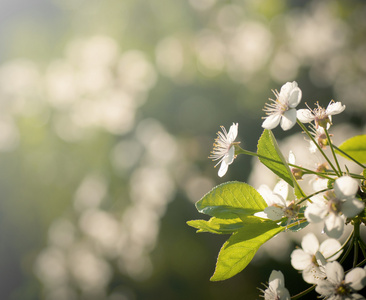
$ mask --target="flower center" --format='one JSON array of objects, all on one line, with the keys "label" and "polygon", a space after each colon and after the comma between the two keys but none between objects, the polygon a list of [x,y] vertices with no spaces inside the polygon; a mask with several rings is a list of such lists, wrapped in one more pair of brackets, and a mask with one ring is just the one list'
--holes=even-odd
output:
[{"label": "flower center", "polygon": [[352,290],[348,284],[346,284],[344,280],[337,286],[336,287],[335,291],[336,295],[349,295],[352,291]]}]

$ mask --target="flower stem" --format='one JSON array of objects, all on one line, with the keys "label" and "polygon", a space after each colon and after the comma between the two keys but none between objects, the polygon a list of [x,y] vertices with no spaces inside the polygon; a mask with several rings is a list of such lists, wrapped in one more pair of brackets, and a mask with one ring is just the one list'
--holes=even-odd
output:
[{"label": "flower stem", "polygon": [[366,166],[359,162],[354,158],[339,148],[333,144],[332,145],[334,148],[335,149],[339,152],[341,153],[348,158],[357,164],[364,169],[366,168]]},{"label": "flower stem", "polygon": [[327,188],[326,189],[320,190],[316,192],[315,192],[312,194],[305,197],[300,200],[302,201],[300,201],[296,204],[300,204],[306,200],[316,195],[327,191],[331,189]]},{"label": "flower stem", "polygon": [[338,170],[339,174],[337,175],[341,176],[342,174],[342,172],[336,155],[334,150],[333,145],[330,138],[328,131],[325,127],[324,130],[326,134],[328,142],[329,145],[333,156],[334,160],[336,163]]},{"label": "flower stem", "polygon": [[337,170],[332,163],[326,155],[322,149],[319,145],[315,140],[311,133],[309,131],[304,124],[297,119],[297,122],[299,125],[310,138],[312,141],[316,146],[323,156],[327,161],[330,166],[334,171],[338,176]]},{"label": "flower stem", "polygon": [[303,296],[312,291],[315,289],[316,285],[314,285],[296,295],[292,296],[291,299],[298,299]]}]

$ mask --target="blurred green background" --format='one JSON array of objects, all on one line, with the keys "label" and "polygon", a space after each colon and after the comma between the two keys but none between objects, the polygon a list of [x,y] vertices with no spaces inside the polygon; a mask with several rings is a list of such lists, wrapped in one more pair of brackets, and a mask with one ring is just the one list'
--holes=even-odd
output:
[{"label": "blurred green background", "polygon": [[[271,89],[278,89],[287,81],[297,80],[303,92],[303,102],[327,104],[333,98],[347,105],[347,110],[336,119],[362,129],[365,123],[366,65],[366,5],[364,1],[206,0],[173,1],[169,0],[2,0],[0,8],[0,236],[0,299],[50,299],[54,300],[93,299],[123,300],[146,299],[258,299],[260,282],[266,282],[272,269],[288,268],[289,261],[279,261],[265,255],[251,264],[244,272],[225,282],[209,283],[220,247],[227,237],[197,233],[185,223],[190,219],[205,218],[197,213],[194,203],[215,185],[228,180],[247,181],[251,170],[251,158],[240,157],[224,178],[218,178],[214,163],[207,159],[220,124],[228,128],[234,121],[239,123],[239,139],[247,149],[254,151],[260,134],[264,103],[272,96]],[[297,273],[289,268],[288,285],[295,287],[292,294],[302,290]],[[281,139],[285,134],[279,128],[275,133]]]}]

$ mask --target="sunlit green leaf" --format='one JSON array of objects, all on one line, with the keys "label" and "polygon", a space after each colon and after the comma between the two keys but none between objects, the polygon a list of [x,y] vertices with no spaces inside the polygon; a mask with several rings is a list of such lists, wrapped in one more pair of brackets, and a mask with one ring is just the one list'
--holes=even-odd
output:
[{"label": "sunlit green leaf", "polygon": [[261,157],[258,159],[273,172],[278,176],[287,182],[290,186],[294,187],[295,195],[299,198],[304,197],[305,195],[294,177],[286,160],[282,154],[280,150],[276,140],[271,130],[265,129],[262,134],[258,142],[257,153],[262,156],[268,157],[268,159]]},{"label": "sunlit green leaf", "polygon": [[214,273],[210,280],[215,281],[225,280],[235,275],[241,271],[250,263],[260,246],[286,228],[277,225],[275,222],[269,221],[261,222],[259,223],[248,224],[231,236],[224,244],[221,249],[217,259],[216,268]]},{"label": "sunlit green leaf", "polygon": [[[339,147],[339,149],[340,149],[356,160],[361,163],[366,163],[366,135],[359,135],[351,138],[342,143]],[[338,151],[337,150],[338,153],[348,159],[351,159],[344,154]]]},{"label": "sunlit green leaf", "polygon": [[245,183],[233,181],[235,182],[228,182],[217,186],[204,196],[201,200],[196,203],[197,210],[202,213],[219,218],[236,218],[251,215],[257,212],[263,211],[267,204],[259,193],[251,186]]},{"label": "sunlit green leaf", "polygon": [[244,223],[240,218],[232,219],[221,219],[214,217],[212,217],[209,221],[203,220],[195,220],[189,221],[186,223],[190,226],[198,229],[197,232],[208,232],[218,234],[230,234],[244,227]]}]

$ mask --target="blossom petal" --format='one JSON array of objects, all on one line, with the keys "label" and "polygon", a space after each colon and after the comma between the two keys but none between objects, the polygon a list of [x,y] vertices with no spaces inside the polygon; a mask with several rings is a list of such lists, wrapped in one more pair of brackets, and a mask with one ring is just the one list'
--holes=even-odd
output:
[{"label": "blossom petal", "polygon": [[332,213],[328,215],[329,216],[325,219],[324,226],[324,230],[327,235],[332,238],[338,239],[343,233],[344,227],[344,221],[342,217],[338,216],[333,213]]},{"label": "blossom petal", "polygon": [[285,286],[285,282],[283,273],[280,271],[273,270],[270,275],[269,280],[269,286],[276,289],[279,287],[283,287]]},{"label": "blossom petal", "polygon": [[223,177],[226,173],[228,169],[228,165],[229,166],[224,160],[221,163],[220,170],[219,168],[218,175],[219,177]]},{"label": "blossom petal", "polygon": [[366,285],[366,273],[364,269],[360,268],[354,268],[354,269],[347,274],[346,273],[345,282],[350,284],[351,288],[352,288],[355,290],[359,290],[365,287]]},{"label": "blossom petal", "polygon": [[308,221],[314,223],[322,222],[327,213],[327,208],[325,204],[311,203],[307,206],[307,207],[304,213],[305,216]]},{"label": "blossom petal", "polygon": [[310,255],[315,255],[319,248],[319,243],[317,237],[312,233],[307,233],[303,238],[301,244],[303,250],[307,253],[312,254]]},{"label": "blossom petal", "polygon": [[335,255],[332,254],[336,253],[341,247],[341,245],[339,241],[335,239],[327,239],[320,244],[319,250],[328,261],[332,261],[335,260],[341,255],[342,251],[340,251]]},{"label": "blossom petal", "polygon": [[303,270],[310,266],[312,263],[312,256],[301,249],[295,249],[291,254],[291,265],[297,270]]},{"label": "blossom petal", "polygon": [[309,109],[300,109],[298,110],[297,111],[297,119],[298,119],[303,123],[308,123],[314,120],[315,117]]},{"label": "blossom petal", "polygon": [[349,199],[342,203],[342,206],[341,210],[344,215],[349,218],[353,218],[354,217],[358,214],[364,209],[365,205],[364,203],[355,198],[356,199]]},{"label": "blossom petal", "polygon": [[346,107],[344,104],[343,106],[341,102],[331,102],[328,106],[326,110],[326,114],[329,115],[333,115],[338,114],[344,111]]},{"label": "blossom petal", "polygon": [[228,134],[228,139],[230,143],[234,142],[237,136],[238,132],[238,123],[233,123],[230,128]]},{"label": "blossom petal", "polygon": [[290,92],[290,93],[289,97],[288,102],[290,108],[294,108],[300,103],[302,96],[302,92],[300,88],[296,87]]},{"label": "blossom petal", "polygon": [[352,178],[349,176],[343,176],[335,180],[334,187],[334,191],[336,195],[339,199],[343,199],[351,197],[354,197],[358,190],[358,183],[356,179]]},{"label": "blossom petal", "polygon": [[281,128],[286,131],[287,130],[291,129],[296,123],[296,110],[292,108],[283,113],[280,123],[281,123]]},{"label": "blossom petal", "polygon": [[334,284],[338,284],[343,280],[344,276],[344,272],[343,268],[340,263],[339,263],[336,261],[332,262],[329,262],[325,267],[325,271],[327,276],[327,280]]},{"label": "blossom petal", "polygon": [[319,280],[320,280],[324,279],[326,275],[325,274],[323,271],[321,271],[319,267],[313,264],[310,264],[302,273],[304,281],[311,284],[315,284],[319,282]]},{"label": "blossom petal", "polygon": [[[284,199],[282,200],[287,199],[288,194],[289,190],[289,185],[284,180],[280,180],[276,185],[273,190],[273,193],[279,195]],[[286,205],[286,202],[284,201],[281,203],[284,205]]]},{"label": "blossom petal", "polygon": [[274,221],[278,221],[278,220],[282,219],[283,215],[283,212],[281,208],[274,206],[269,206],[264,209],[264,213],[266,213],[268,218]]},{"label": "blossom petal", "polygon": [[335,290],[335,286],[330,282],[326,280],[320,280],[317,284],[316,289],[315,287],[316,292],[320,294],[321,296],[325,296],[324,297],[333,295]]},{"label": "blossom petal", "polygon": [[279,125],[281,118],[281,114],[272,114],[268,116],[267,116],[262,124],[262,127],[266,129],[273,129]]}]

